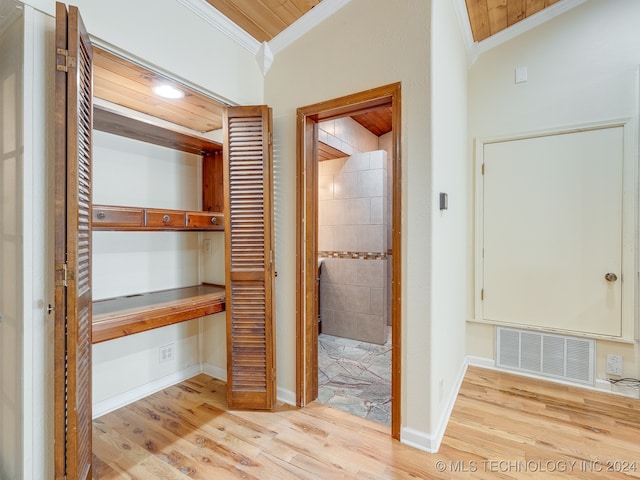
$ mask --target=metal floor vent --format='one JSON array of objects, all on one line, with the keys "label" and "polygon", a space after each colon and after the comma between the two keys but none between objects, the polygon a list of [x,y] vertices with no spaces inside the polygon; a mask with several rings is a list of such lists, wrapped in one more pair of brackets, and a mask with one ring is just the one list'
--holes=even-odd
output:
[{"label": "metal floor vent", "polygon": [[496,327],[496,366],[504,368],[551,377],[584,384],[594,385],[594,367],[595,343],[594,339],[588,339],[529,331]]}]

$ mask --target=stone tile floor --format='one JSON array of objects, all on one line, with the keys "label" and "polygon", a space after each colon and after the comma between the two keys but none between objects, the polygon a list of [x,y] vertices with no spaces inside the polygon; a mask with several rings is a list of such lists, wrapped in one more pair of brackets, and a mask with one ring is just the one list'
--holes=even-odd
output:
[{"label": "stone tile floor", "polygon": [[318,363],[319,367],[319,391],[318,402],[334,408],[388,425],[390,424],[391,410],[391,328],[389,329],[387,341],[383,346],[324,334],[319,335]]}]

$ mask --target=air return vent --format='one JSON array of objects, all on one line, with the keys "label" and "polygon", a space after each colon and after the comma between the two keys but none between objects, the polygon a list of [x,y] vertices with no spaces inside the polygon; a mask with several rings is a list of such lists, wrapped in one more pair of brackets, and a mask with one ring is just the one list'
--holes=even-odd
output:
[{"label": "air return vent", "polygon": [[594,384],[594,360],[595,344],[594,340],[529,331],[497,327],[496,332],[497,355],[496,362],[498,367],[586,384]]}]

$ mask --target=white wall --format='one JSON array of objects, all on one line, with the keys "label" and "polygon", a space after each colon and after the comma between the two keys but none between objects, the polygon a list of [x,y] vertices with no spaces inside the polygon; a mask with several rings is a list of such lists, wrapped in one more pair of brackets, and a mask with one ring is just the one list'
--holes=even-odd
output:
[{"label": "white wall", "polygon": [[[54,67],[50,47],[53,37],[53,21],[29,6],[21,6],[22,17],[0,38],[0,90],[2,110],[0,141],[1,212],[0,217],[2,276],[0,282],[0,311],[5,316],[0,328],[0,478],[48,479],[53,463],[53,408],[51,399],[53,391],[53,321],[47,314],[47,305],[53,303],[53,282],[47,280],[53,277],[52,251],[53,201],[53,171],[50,159],[53,129],[49,121],[53,99],[52,82]],[[3,2],[3,17],[15,8],[15,2]],[[0,31],[4,31],[5,24],[0,20]]]},{"label": "white wall", "polygon": [[222,33],[174,0],[112,0],[106,1],[84,0],[72,0],[66,3],[78,6],[86,27],[91,35],[160,68],[237,104],[251,105],[263,103],[263,78],[254,56]]},{"label": "white wall", "polygon": [[[432,431],[439,436],[435,440],[438,446],[446,425],[447,412],[453,405],[463,370],[466,310],[467,239],[472,231],[467,224],[468,214],[471,208],[472,190],[469,186],[471,170],[466,148],[467,136],[467,77],[466,54],[453,4],[449,1],[437,1],[432,3],[433,8],[431,27],[432,41],[431,69],[432,182],[429,191],[432,203],[431,290],[432,299],[431,314],[432,318],[430,338],[431,418],[441,423],[432,426]],[[439,192],[448,193],[448,210],[439,210]]]},{"label": "white wall", "polygon": [[383,0],[353,0],[334,15],[278,54],[265,79],[265,101],[274,108],[274,138],[276,209],[277,308],[278,384],[291,392],[295,390],[295,257],[295,202],[296,114],[297,108],[395,82],[402,81],[402,174],[403,200],[402,322],[403,338],[402,419],[403,433],[412,431],[416,442],[429,443],[429,434],[440,419],[432,417],[430,407],[432,382],[430,370],[432,336],[431,319],[431,236],[432,211],[434,207],[431,172],[430,58],[429,33],[431,2],[422,0],[406,0],[390,2]]},{"label": "white wall", "polygon": [[0,122],[0,189],[0,262],[1,266],[0,281],[0,313],[2,317],[0,328],[0,478],[22,478],[23,434],[22,420],[24,411],[22,390],[23,356],[23,322],[22,299],[24,295],[23,276],[23,215],[21,207],[23,192],[23,164],[22,103],[23,17],[17,15],[9,25],[0,21],[0,30],[4,30],[0,37],[0,96],[2,107]]},{"label": "white wall", "polygon": [[[193,210],[201,209],[201,160],[199,156],[102,132],[95,131],[93,138],[93,203],[99,204]],[[98,231],[93,233],[93,248],[92,267],[94,300],[200,284],[201,236],[198,232],[108,232]],[[119,401],[110,404],[108,400],[146,386],[179,375],[186,375],[200,368],[199,333],[199,319],[188,322],[94,345],[93,350],[93,402],[96,407],[94,416],[104,413],[105,409],[120,406]],[[176,358],[172,361],[160,363],[159,348],[170,343],[175,343]]]},{"label": "white wall", "polygon": [[[518,37],[483,54],[471,68],[469,74],[469,131],[471,142],[475,139],[519,134],[544,129],[559,128],[614,119],[631,118],[637,121],[638,101],[638,70],[640,63],[640,32],[637,21],[640,16],[640,3],[633,0],[610,0],[605,2],[588,2]],[[606,353],[616,353],[624,356],[624,375],[637,377],[639,356],[637,346],[613,342],[597,341],[596,378],[605,378]],[[494,359],[494,327],[470,323],[467,334],[467,354],[490,359]],[[528,82],[519,84],[514,83],[515,66],[528,66]],[[473,295],[473,262],[470,262],[467,296],[471,306]],[[637,160],[637,132],[634,132],[632,157]],[[468,318],[474,318],[473,307],[467,311]],[[470,219],[468,227],[472,228],[474,220]],[[473,258],[473,251],[470,247],[468,254]],[[468,147],[471,153],[473,146],[469,142]]]}]

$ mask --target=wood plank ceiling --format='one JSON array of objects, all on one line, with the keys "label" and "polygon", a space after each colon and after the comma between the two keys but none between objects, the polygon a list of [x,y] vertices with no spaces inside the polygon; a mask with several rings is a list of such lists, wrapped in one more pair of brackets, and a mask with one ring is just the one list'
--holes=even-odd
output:
[{"label": "wood plank ceiling", "polygon": [[206,0],[209,4],[244,30],[261,43],[272,39],[322,1],[320,0]]},{"label": "wood plank ceiling", "polygon": [[[223,105],[199,93],[175,82],[175,86],[184,91],[186,97],[176,100],[165,100],[154,95],[151,90],[158,82],[173,83],[168,79],[103,50],[97,49],[95,61],[95,95],[116,104],[157,117],[200,132],[206,132],[221,128],[221,117]],[[270,41],[323,0],[206,0],[209,4],[260,42]],[[465,0],[474,40],[479,42],[561,0]],[[351,117],[379,137],[391,130],[391,108],[382,108]]]},{"label": "wood plank ceiling", "polygon": [[[115,104],[162,119],[198,132],[207,132],[222,128],[222,117],[223,105],[216,101],[177,82],[170,80],[163,76],[97,47],[94,47],[94,95]],[[165,99],[153,94],[153,88],[159,84],[171,85],[184,93],[184,97],[179,99]]]},{"label": "wood plank ceiling", "polygon": [[474,41],[479,42],[515,24],[553,4],[560,0],[465,0]]}]

